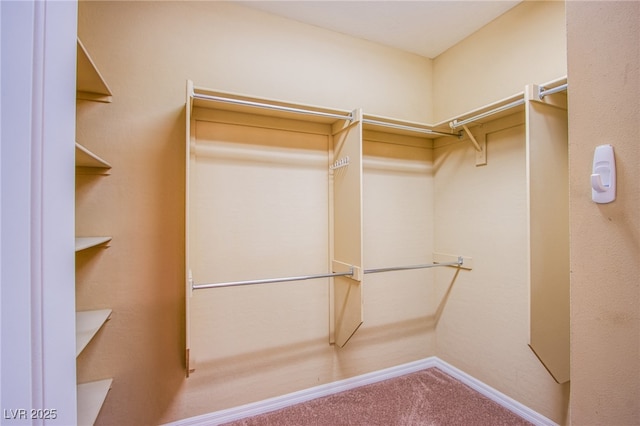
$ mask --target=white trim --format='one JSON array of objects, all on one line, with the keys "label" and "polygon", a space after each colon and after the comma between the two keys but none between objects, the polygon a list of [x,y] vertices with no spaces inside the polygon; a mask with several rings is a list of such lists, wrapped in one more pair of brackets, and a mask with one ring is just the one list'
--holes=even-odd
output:
[{"label": "white trim", "polygon": [[483,395],[505,408],[509,410],[528,421],[536,425],[543,426],[558,426],[556,423],[526,406],[466,373],[449,364],[442,360],[438,359],[436,367]]},{"label": "white trim", "polygon": [[366,385],[401,376],[429,368],[435,367],[450,375],[495,402],[536,425],[545,426],[556,426],[558,425],[547,418],[436,357],[431,357],[334,382],[248,404],[181,420],[164,425],[167,426],[213,426],[262,414],[288,407],[293,405]]},{"label": "white trim", "polygon": [[[17,410],[17,420],[26,424],[70,425],[76,423],[75,294],[74,216],[75,142],[75,70],[77,7],[76,1],[31,0],[0,3],[2,24],[0,34],[2,39],[12,41],[3,45],[2,58],[0,153],[2,179],[0,202],[2,206],[0,243],[1,307],[2,320],[0,338],[0,371],[1,405],[3,409]],[[30,410],[51,410],[51,420],[27,418]]]}]

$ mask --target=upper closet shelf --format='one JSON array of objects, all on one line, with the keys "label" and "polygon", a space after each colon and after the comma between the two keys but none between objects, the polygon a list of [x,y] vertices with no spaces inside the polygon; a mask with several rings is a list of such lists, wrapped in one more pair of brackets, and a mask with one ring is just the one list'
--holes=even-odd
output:
[{"label": "upper closet shelf", "polygon": [[75,153],[76,161],[76,167],[84,167],[91,168],[108,169],[112,166],[106,161],[90,151],[86,148],[80,144],[76,143],[76,149]]},{"label": "upper closet shelf", "polygon": [[330,124],[343,120],[353,121],[352,111],[339,110],[309,105],[297,104],[276,100],[252,97],[236,94],[220,92],[194,87],[189,80],[190,91],[187,92],[191,94],[190,104],[195,116],[198,109],[220,110],[248,114],[295,120],[302,120],[315,123]]},{"label": "upper closet shelf", "polygon": [[[362,118],[363,130],[368,131],[426,139],[449,137],[462,138],[466,133],[474,144],[477,150],[483,150],[471,134],[467,126],[472,124],[479,125],[524,110],[524,105],[527,99],[567,105],[566,100],[558,102],[557,97],[549,100],[543,99],[549,95],[567,91],[567,78],[563,77],[541,85],[528,85],[524,91],[436,124],[419,123],[363,113]],[[193,118],[214,121],[236,121],[232,113],[242,113],[260,117],[256,123],[267,125],[273,125],[276,119],[302,120],[306,122],[333,125],[339,123],[355,121],[353,113],[348,111],[260,98],[205,89],[197,88],[189,81],[187,91],[189,95],[188,103]],[[332,128],[333,132],[340,131],[341,127],[337,126]],[[211,114],[212,109],[217,114]]]},{"label": "upper closet shelf", "polygon": [[112,102],[112,93],[81,41],[77,39],[77,68],[76,95],[77,99],[81,99],[86,100],[102,102]]},{"label": "upper closet shelf", "polygon": [[[486,105],[449,119],[434,125],[434,128],[444,131],[447,129],[454,131],[458,131],[471,124],[482,124],[505,116],[524,111],[524,105],[527,99],[539,101],[543,101],[546,96],[559,93],[565,94],[568,87],[566,76],[540,85],[528,85],[524,91],[503,99]],[[560,104],[566,104],[566,99]]]},{"label": "upper closet shelf", "polygon": [[386,117],[363,114],[363,129],[413,137],[433,139],[439,137],[458,137],[460,132],[449,129],[437,130],[432,125],[400,120]]},{"label": "upper closet shelf", "polygon": [[[188,82],[190,87],[187,92],[191,94],[190,104],[195,119],[213,119],[205,110],[213,110],[249,114],[267,117],[271,120],[275,118],[298,120],[329,125],[346,121],[350,122],[354,121],[353,113],[349,111],[281,101],[254,97],[193,87],[192,83]],[[444,131],[436,130],[431,126],[427,124],[411,122],[386,117],[364,114],[363,121],[364,129],[374,131],[430,139],[446,136],[459,136],[459,132],[445,129]],[[217,119],[224,120],[221,116]]]}]

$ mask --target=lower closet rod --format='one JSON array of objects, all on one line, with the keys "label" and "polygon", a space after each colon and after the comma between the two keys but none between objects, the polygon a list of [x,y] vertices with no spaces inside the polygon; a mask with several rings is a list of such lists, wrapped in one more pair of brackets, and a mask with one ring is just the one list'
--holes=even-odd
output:
[{"label": "lower closet rod", "polygon": [[[347,272],[329,273],[323,274],[287,277],[267,279],[262,279],[241,281],[201,284],[192,284],[192,290],[226,287],[249,285],[263,284],[296,281],[316,279],[343,276],[353,276],[353,267]],[[456,262],[440,263],[393,267],[379,268],[364,270],[364,274],[396,271],[421,269],[444,266],[454,266],[459,267],[463,265],[463,258],[460,256]]]},{"label": "lower closet rod", "polygon": [[441,263],[437,263],[417,265],[408,266],[392,267],[383,268],[369,269],[364,270],[364,274],[394,271],[410,270],[430,268],[444,266],[452,266],[461,267],[463,264],[463,258],[458,256],[458,260],[454,262]]},{"label": "lower closet rod", "polygon": [[325,278],[343,276],[353,276],[353,267],[347,272],[331,273],[323,274],[299,276],[288,277],[268,279],[262,279],[242,281],[224,282],[220,283],[198,284],[192,285],[192,289],[196,290],[199,289],[204,289],[237,286],[260,284],[295,281]]}]

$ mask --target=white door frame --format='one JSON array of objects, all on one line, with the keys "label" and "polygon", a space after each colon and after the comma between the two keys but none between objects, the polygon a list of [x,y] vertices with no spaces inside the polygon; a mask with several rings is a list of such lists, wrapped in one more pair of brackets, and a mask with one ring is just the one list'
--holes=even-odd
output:
[{"label": "white door frame", "polygon": [[47,0],[43,1],[1,1],[0,6],[1,103],[0,110],[0,377],[0,424],[75,424],[77,417],[75,361],[75,278],[74,230],[75,128],[75,64],[77,29],[77,2]]}]

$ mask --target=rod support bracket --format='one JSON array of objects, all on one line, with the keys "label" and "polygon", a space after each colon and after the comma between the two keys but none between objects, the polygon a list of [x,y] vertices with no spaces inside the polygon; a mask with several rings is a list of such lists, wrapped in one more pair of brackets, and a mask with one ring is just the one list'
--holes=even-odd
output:
[{"label": "rod support bracket", "polygon": [[462,125],[462,127],[464,130],[477,151],[479,152],[482,151],[482,148],[475,138],[466,125]]}]

